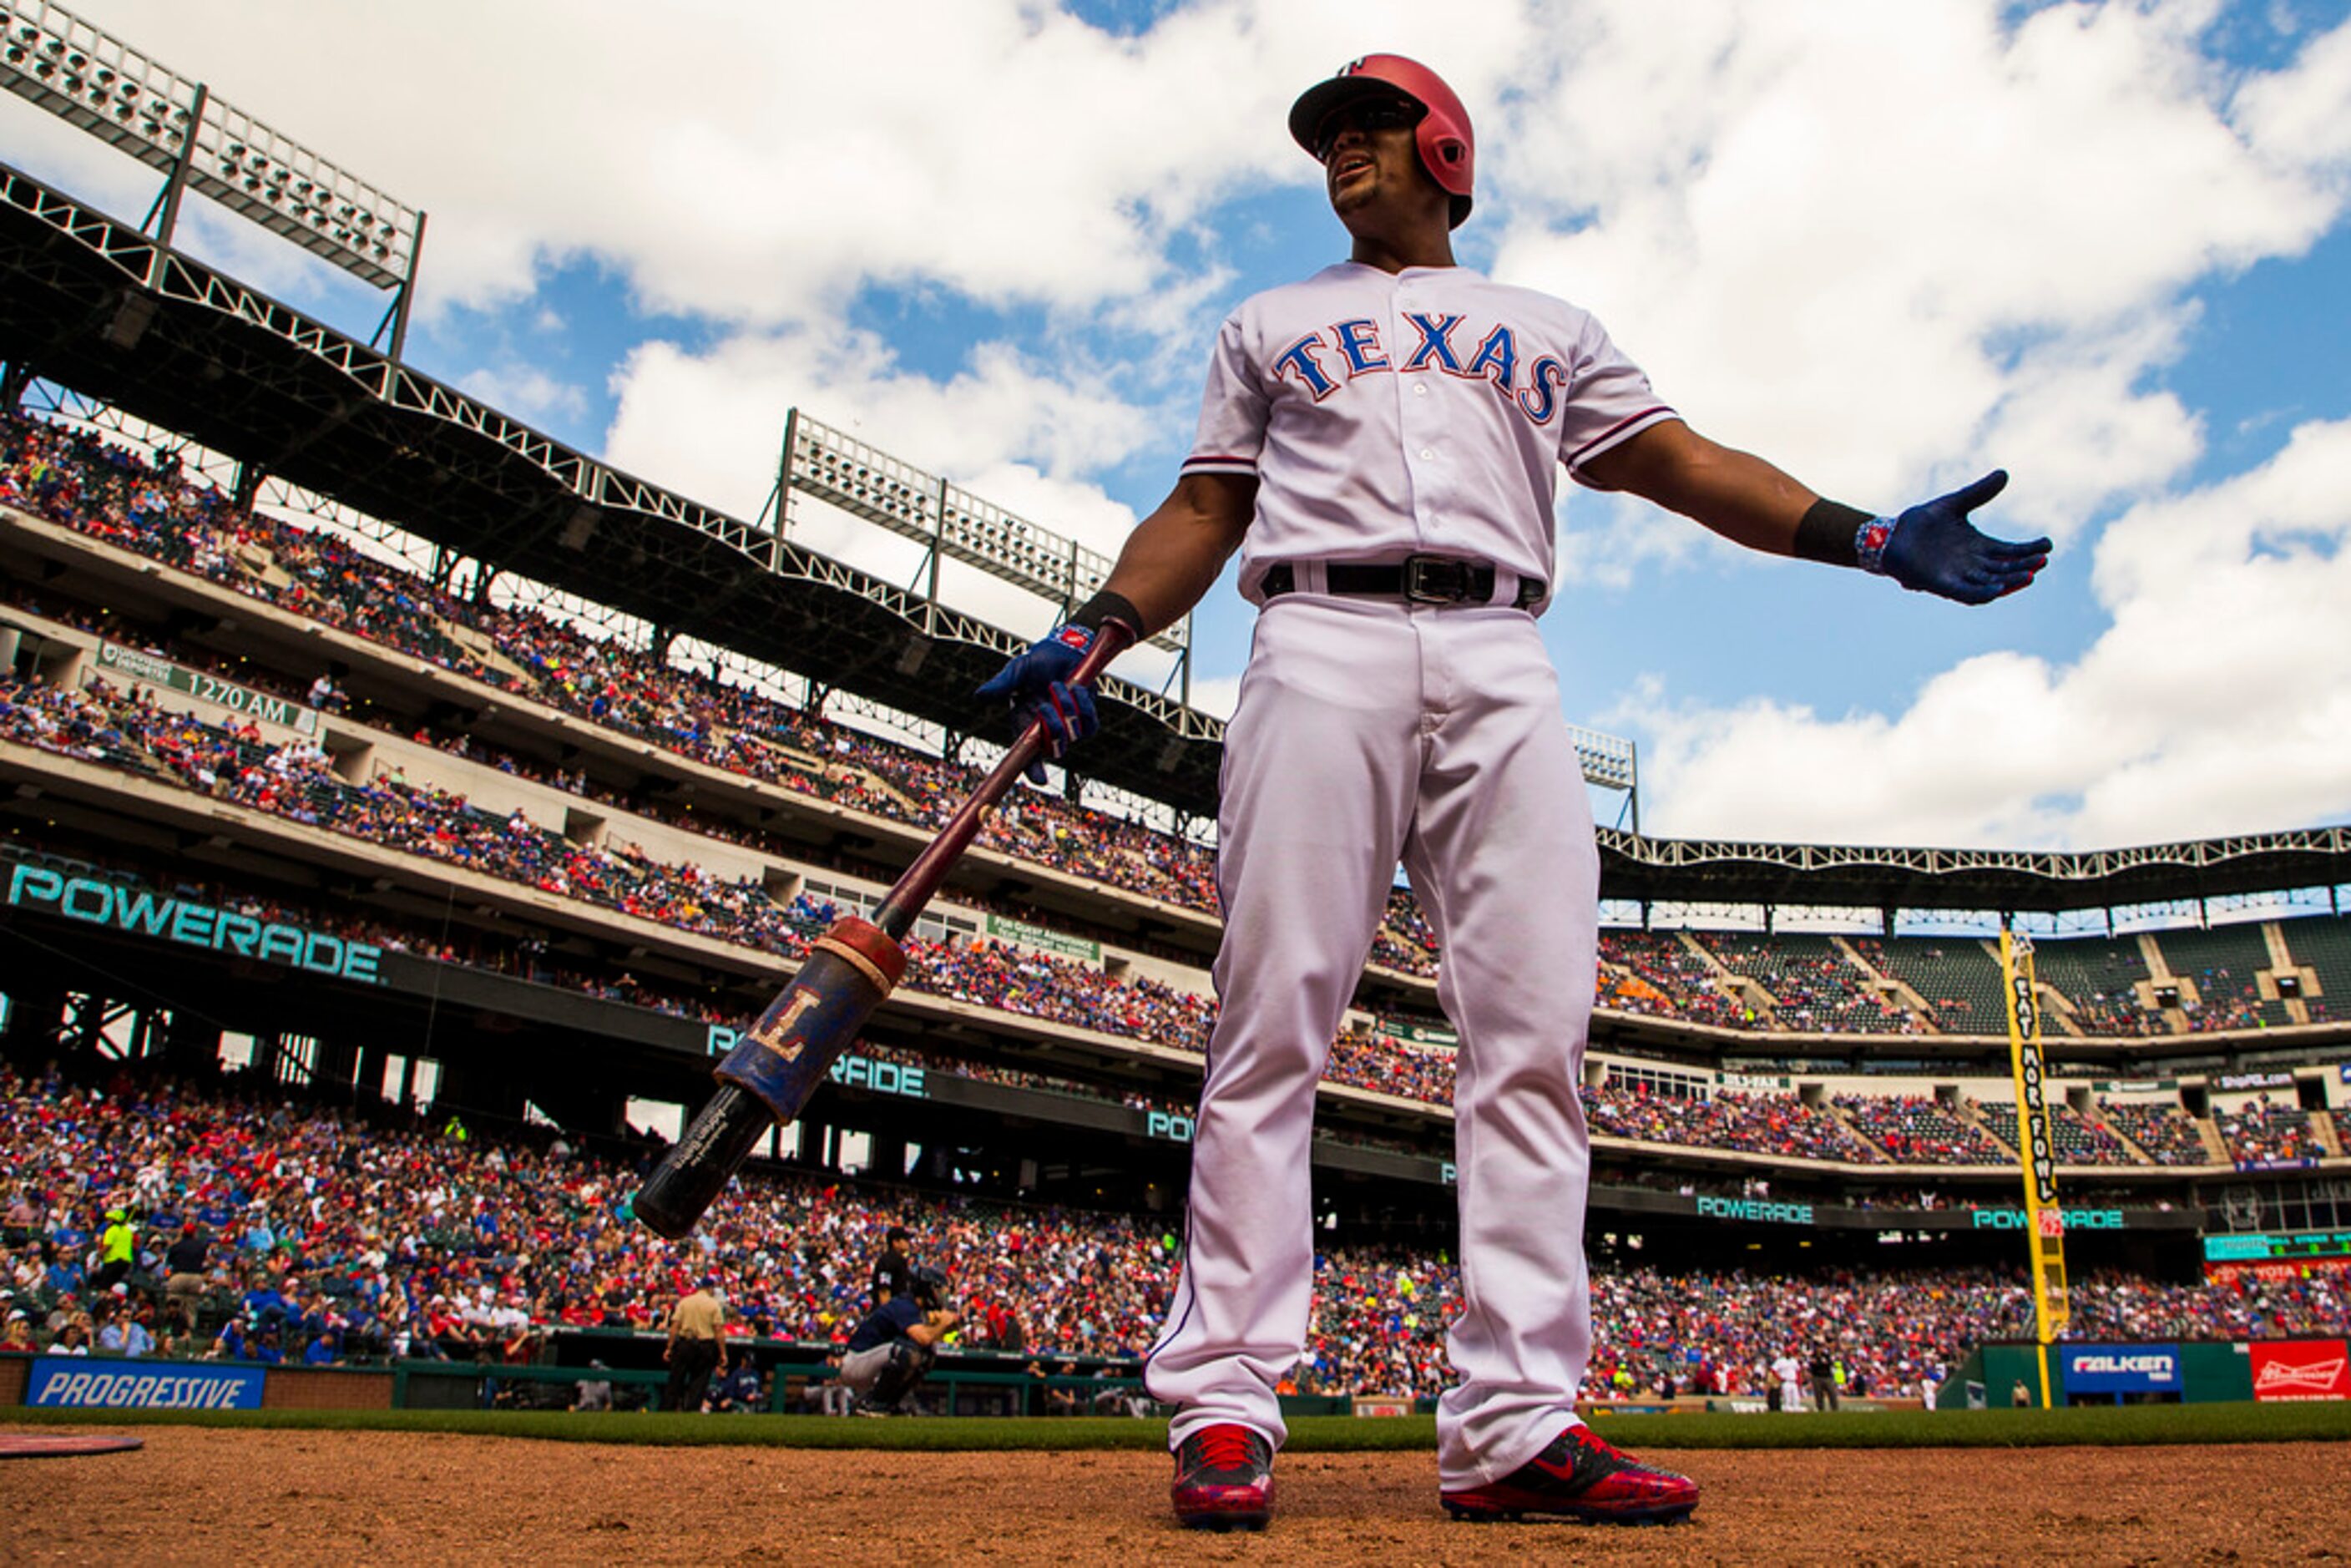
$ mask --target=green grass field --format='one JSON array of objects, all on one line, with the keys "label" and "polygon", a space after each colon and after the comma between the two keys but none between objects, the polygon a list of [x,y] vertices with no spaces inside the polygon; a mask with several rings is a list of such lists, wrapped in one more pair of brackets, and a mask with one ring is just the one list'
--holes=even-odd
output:
[{"label": "green grass field", "polygon": [[[1163,1448],[1163,1422],[1110,1418],[901,1418],[864,1420],[805,1416],[708,1416],[664,1415],[410,1411],[302,1411],[155,1412],[18,1408],[0,1412],[0,1426],[189,1426],[233,1429],[390,1431],[645,1445],[714,1445],[924,1450]],[[2238,1443],[2351,1438],[2351,1403],[2313,1402],[1928,1413],[1606,1416],[1595,1419],[1595,1430],[1629,1448],[1702,1448],[2001,1447]],[[1326,1416],[1292,1421],[1288,1452],[1434,1449],[1434,1419]]]}]

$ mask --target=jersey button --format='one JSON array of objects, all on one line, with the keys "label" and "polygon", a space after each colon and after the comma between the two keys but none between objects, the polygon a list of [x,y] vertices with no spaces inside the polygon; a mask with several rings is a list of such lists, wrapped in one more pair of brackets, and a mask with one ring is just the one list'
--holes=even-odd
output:
[{"label": "jersey button", "polygon": [[1436,456],[1435,450],[1425,447],[1419,451],[1419,456],[1425,460],[1434,460]]},{"label": "jersey button", "polygon": [[1424,396],[1427,395],[1427,388],[1425,382],[1415,382],[1414,389],[1416,395]]}]

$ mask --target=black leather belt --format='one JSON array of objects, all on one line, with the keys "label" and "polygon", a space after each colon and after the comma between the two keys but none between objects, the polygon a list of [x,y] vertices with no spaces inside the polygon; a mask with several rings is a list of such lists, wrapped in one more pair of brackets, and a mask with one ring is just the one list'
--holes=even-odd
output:
[{"label": "black leather belt", "polygon": [[[1497,578],[1494,566],[1447,557],[1416,555],[1394,564],[1330,563],[1323,568],[1326,591],[1335,595],[1399,598],[1410,602],[1437,604],[1490,603]],[[1290,563],[1279,563],[1268,569],[1259,582],[1262,596],[1270,599],[1297,591],[1296,574]],[[1541,600],[1547,586],[1541,579],[1520,576],[1512,607],[1523,609]]]}]

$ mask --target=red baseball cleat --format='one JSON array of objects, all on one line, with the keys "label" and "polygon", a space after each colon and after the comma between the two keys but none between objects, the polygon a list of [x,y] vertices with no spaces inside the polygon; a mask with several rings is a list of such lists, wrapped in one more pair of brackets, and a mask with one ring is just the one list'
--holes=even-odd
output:
[{"label": "red baseball cleat", "polygon": [[1480,1520],[1511,1519],[1528,1515],[1564,1516],[1588,1522],[1672,1524],[1687,1519],[1698,1502],[1698,1488],[1689,1479],[1645,1465],[1619,1451],[1580,1423],[1566,1427],[1531,1460],[1499,1482],[1440,1492],[1441,1504],[1456,1519]]},{"label": "red baseball cleat", "polygon": [[1218,1424],[1204,1428],[1183,1440],[1176,1451],[1176,1477],[1170,1492],[1178,1522],[1188,1528],[1259,1530],[1269,1522],[1272,1507],[1271,1445],[1262,1435],[1237,1424]]}]

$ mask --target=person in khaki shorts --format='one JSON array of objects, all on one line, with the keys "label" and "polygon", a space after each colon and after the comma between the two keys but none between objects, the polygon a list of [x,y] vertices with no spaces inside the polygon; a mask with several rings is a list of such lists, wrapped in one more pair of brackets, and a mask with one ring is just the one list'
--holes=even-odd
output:
[{"label": "person in khaki shorts", "polygon": [[671,1411],[699,1411],[706,1396],[711,1376],[719,1357],[719,1333],[725,1319],[725,1307],[713,1291],[716,1280],[705,1277],[695,1290],[684,1296],[673,1309],[668,1326],[669,1338],[663,1357],[669,1369],[664,1406]]},{"label": "person in khaki shorts", "polygon": [[165,1294],[168,1303],[180,1305],[188,1322],[193,1323],[208,1285],[209,1244],[196,1222],[189,1221],[166,1252]]}]

